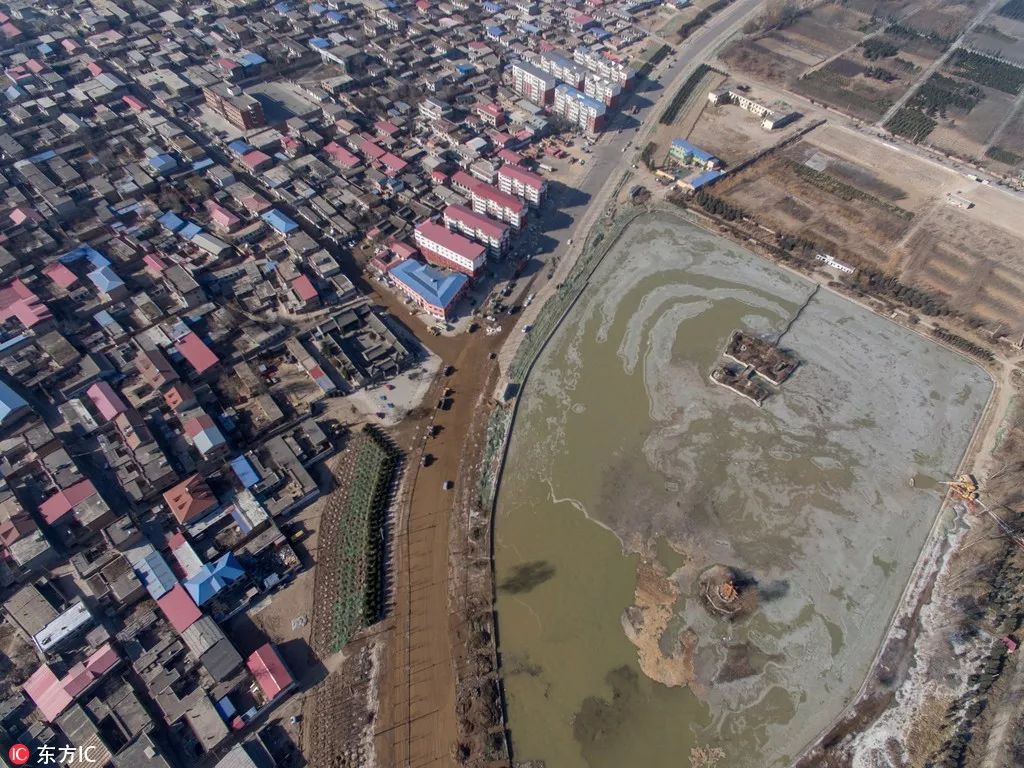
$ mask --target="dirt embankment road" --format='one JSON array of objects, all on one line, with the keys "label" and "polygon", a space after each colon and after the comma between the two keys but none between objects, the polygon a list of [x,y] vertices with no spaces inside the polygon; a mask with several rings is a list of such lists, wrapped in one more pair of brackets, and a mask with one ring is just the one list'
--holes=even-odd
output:
[{"label": "dirt embankment road", "polygon": [[[408,324],[424,344],[455,370],[449,377],[441,375],[430,388],[421,408],[413,411],[402,428],[402,447],[407,453],[407,466],[394,534],[394,610],[383,631],[385,646],[382,654],[375,744],[378,766],[421,768],[452,765],[459,732],[456,717],[456,666],[464,654],[452,640],[461,618],[449,601],[450,587],[461,566],[450,562],[449,547],[456,503],[465,503],[477,490],[466,483],[478,461],[479,443],[469,438],[485,429],[489,409],[480,408],[481,395],[495,376],[497,362],[488,356],[499,349],[509,330],[490,338],[481,331],[453,339],[431,336],[415,319]],[[380,297],[399,318],[406,314],[391,297]],[[451,389],[450,406],[446,411],[437,407],[446,387]],[[431,424],[441,428],[436,437],[426,436]],[[420,466],[424,453],[433,457],[428,466]],[[451,480],[456,486],[448,491],[441,485]]]}]

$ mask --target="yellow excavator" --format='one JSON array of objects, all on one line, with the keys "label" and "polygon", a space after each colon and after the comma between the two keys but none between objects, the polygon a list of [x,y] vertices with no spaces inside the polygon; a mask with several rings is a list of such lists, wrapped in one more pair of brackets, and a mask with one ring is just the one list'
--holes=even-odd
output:
[{"label": "yellow excavator", "polygon": [[949,486],[951,491],[965,501],[976,501],[979,497],[979,487],[975,478],[969,474],[962,474],[952,481],[944,481],[942,484]]}]

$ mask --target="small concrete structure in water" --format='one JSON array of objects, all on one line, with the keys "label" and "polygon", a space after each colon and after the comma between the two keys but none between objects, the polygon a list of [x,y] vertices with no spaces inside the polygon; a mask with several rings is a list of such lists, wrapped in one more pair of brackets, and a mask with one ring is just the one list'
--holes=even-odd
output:
[{"label": "small concrete structure in water", "polygon": [[[516,760],[545,760],[549,768],[676,767],[698,746],[725,750],[717,768],[779,768],[834,718],[861,684],[940,507],[942,487],[910,480],[953,476],[992,388],[984,371],[946,349],[800,278],[669,214],[636,220],[608,253],[576,307],[543,353],[522,395],[499,495],[495,542],[501,656]],[[779,385],[757,410],[708,378],[738,329],[756,339],[780,339],[799,364]],[[701,574],[720,563],[747,581],[737,597],[756,596],[755,608],[730,622],[710,610],[701,592]],[[544,574],[523,588],[517,572]]]}]

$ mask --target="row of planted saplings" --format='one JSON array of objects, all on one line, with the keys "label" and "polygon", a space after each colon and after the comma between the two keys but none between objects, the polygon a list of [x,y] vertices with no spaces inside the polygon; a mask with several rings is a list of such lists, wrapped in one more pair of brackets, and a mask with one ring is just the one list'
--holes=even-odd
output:
[{"label": "row of planted saplings", "polygon": [[[967,677],[971,689],[950,704],[946,712],[946,726],[955,721],[956,727],[940,748],[936,765],[958,768],[968,764],[973,737],[977,722],[988,706],[988,697],[993,686],[1002,673],[1007,661],[1006,649],[1003,644],[993,641],[994,653],[990,653],[978,669]],[[1005,557],[992,581],[992,590],[986,595],[987,605],[982,622],[990,626],[1003,626],[1008,617],[1004,605],[1018,602],[1019,575],[1010,557]],[[1010,632],[1020,628],[1020,618],[1012,618]]]}]

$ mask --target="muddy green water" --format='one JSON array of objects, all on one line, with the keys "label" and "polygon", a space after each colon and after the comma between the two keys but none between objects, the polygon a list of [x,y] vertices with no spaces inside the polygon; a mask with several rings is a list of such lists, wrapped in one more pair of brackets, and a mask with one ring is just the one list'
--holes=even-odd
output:
[{"label": "muddy green water", "polygon": [[[523,395],[499,495],[496,544],[500,637],[515,758],[546,761],[548,768],[654,768],[688,766],[693,746],[721,748],[725,755],[718,768],[782,766],[836,716],[861,683],[941,504],[936,482],[954,472],[991,391],[989,377],[962,358],[825,291],[818,292],[782,342],[803,361],[796,374],[761,409],[709,381],[708,374],[733,328],[777,335],[812,291],[813,285],[674,217],[662,214],[638,219],[612,249],[575,310],[543,353]],[[655,558],[670,572],[682,592],[660,646],[669,653],[686,627],[698,634],[694,686],[669,688],[645,676],[622,626],[623,611],[632,604],[640,552]],[[701,569],[716,562],[735,566],[756,581],[762,601],[755,615],[733,624],[711,617],[699,602],[695,582]],[[743,648],[744,673],[724,669],[727,647]]]}]

